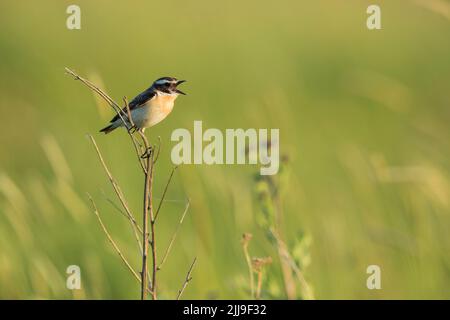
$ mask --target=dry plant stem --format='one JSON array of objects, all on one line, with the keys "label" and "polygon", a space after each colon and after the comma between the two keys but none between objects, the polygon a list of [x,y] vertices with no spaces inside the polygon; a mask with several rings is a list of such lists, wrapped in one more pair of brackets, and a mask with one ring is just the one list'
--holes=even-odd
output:
[{"label": "dry plant stem", "polygon": [[127,115],[131,125],[131,128],[135,128],[135,125],[131,115],[131,111],[129,105],[127,97],[123,97],[123,101],[125,105],[127,111]]},{"label": "dry plant stem", "polygon": [[[70,69],[66,67],[65,69],[67,73],[74,77],[75,80],[79,80],[89,88],[101,96],[114,110],[122,121],[135,147],[135,151],[137,155],[140,164],[144,172],[146,170],[144,166],[141,161],[141,151],[139,147],[139,143],[134,136],[131,131],[132,128],[128,122],[124,118],[125,115],[122,111],[119,105],[107,94],[88,80],[80,76]],[[133,220],[133,222],[140,232],[142,233],[137,224],[128,207],[124,201],[123,196],[117,194],[127,213]],[[111,176],[102,158],[97,146],[94,140],[93,142],[95,147],[103,165],[111,181]],[[132,125],[134,120],[132,120],[128,102],[125,96],[124,101],[127,111],[128,115],[126,116],[129,120]],[[112,184],[116,192],[121,189],[116,185]],[[90,134],[91,141],[93,139]]]},{"label": "dry plant stem", "polygon": [[153,162],[156,163],[159,157],[161,149],[161,138],[162,137],[158,136],[158,148]]},{"label": "dry plant stem", "polygon": [[141,299],[144,300],[146,299],[146,286],[148,282],[147,275],[147,271],[148,271],[147,267],[148,243],[148,215],[149,201],[150,183],[151,183],[150,179],[150,175],[148,171],[152,167],[151,160],[151,155],[147,155],[147,160],[146,164],[147,172],[145,175],[144,193],[143,216],[143,241],[142,246],[143,244],[142,255],[142,268],[141,275],[142,279],[141,286]]},{"label": "dry plant stem", "polygon": [[108,239],[122,260],[127,267],[138,281],[140,282],[141,280],[138,274],[136,273],[127,260],[121,252],[121,251],[109,233],[102,220],[100,217],[98,210],[94,201],[91,196],[87,194],[88,197],[91,202],[93,209],[94,212],[102,228]]},{"label": "dry plant stem", "polygon": [[155,215],[155,222],[158,216],[163,202],[167,192],[169,184],[170,184],[172,178],[175,171],[178,167],[179,166],[174,166],[172,170],[167,182],[161,198],[157,209]]},{"label": "dry plant stem", "polygon": [[[111,199],[107,197],[105,193],[102,190],[102,194],[105,198],[113,207],[115,209],[120,213],[126,218],[128,218],[127,214]],[[142,247],[140,244],[139,236],[135,231],[135,235],[137,238],[139,249],[139,250],[142,256]],[[138,225],[135,226],[137,226],[139,231],[142,234]]]},{"label": "dry plant stem", "polygon": [[275,230],[270,230],[271,234],[273,235],[276,240],[279,254],[282,259],[294,272],[304,291],[306,299],[310,300],[314,299],[313,293],[309,285],[303,275],[303,274],[291,256],[287,247],[287,246]]},{"label": "dry plant stem", "polygon": [[145,154],[146,158],[146,169],[144,189],[143,235],[142,274],[141,272],[142,279],[141,298],[146,300],[146,292],[144,284],[148,283],[147,277],[148,267],[147,256],[148,258],[149,240],[149,234],[148,230],[149,224],[149,216],[150,218],[151,242],[150,240],[152,255],[152,281],[151,279],[152,287],[152,299],[157,300],[156,289],[156,250],[155,235],[154,220],[152,202],[152,185],[154,169],[154,150],[150,147],[147,137],[140,131],[139,131],[146,150]]},{"label": "dry plant stem", "polygon": [[153,301],[157,299],[156,291],[157,289],[156,278],[157,266],[156,247],[155,224],[154,216],[153,212],[152,189],[152,185],[154,170],[154,154],[152,151],[151,158],[151,165],[150,169],[148,169],[150,177],[150,188],[148,196],[149,200],[149,206],[148,210],[150,215],[151,241],[152,259],[152,291],[153,291],[152,295]]},{"label": "dry plant stem", "polygon": [[253,298],[255,297],[254,282],[254,277],[253,272],[251,259],[248,250],[248,244],[246,245],[244,245],[243,248],[249,272],[250,285],[251,291],[251,297]]},{"label": "dry plant stem", "polygon": [[287,260],[294,272],[299,282],[301,283],[304,290],[305,295],[304,296],[306,300],[313,300],[314,298],[313,292],[307,282],[299,268],[293,259],[289,256],[288,255]]},{"label": "dry plant stem", "polygon": [[[122,121],[127,130],[128,133],[132,141],[135,148],[136,153],[139,159],[139,162],[143,170],[145,170],[140,158],[141,155],[139,151],[138,143],[131,130],[133,128],[129,125],[132,121],[131,117],[129,118],[130,122],[129,124],[126,120],[130,115],[125,115],[122,111],[120,106],[107,94],[88,80],[80,76],[70,69],[66,67],[65,70],[67,73],[74,77],[74,79],[80,81],[103,98],[113,109]],[[127,109],[129,109],[128,103],[126,103]]]},{"label": "dry plant stem", "polygon": [[[188,200],[187,204],[180,220],[176,228],[175,232],[174,232],[167,248],[161,262],[157,268],[157,270],[160,270],[165,262],[169,254],[173,244],[180,229],[186,214],[188,211],[190,204],[190,200]],[[156,220],[156,215],[155,218]]]},{"label": "dry plant stem", "polygon": [[183,284],[180,290],[179,291],[176,299],[179,300],[184,291],[188,284],[192,279],[191,274],[196,262],[197,258],[198,257],[195,257],[189,269]]},{"label": "dry plant stem", "polygon": [[109,170],[97,145],[95,140],[92,135],[88,135],[96,151],[100,161],[112,185],[114,190],[127,214],[129,220],[136,238],[139,248],[141,248],[138,231],[142,234],[142,232],[137,224],[136,220],[129,207],[118,184],[117,183]]},{"label": "dry plant stem", "polygon": [[126,212],[123,211],[113,200],[109,198],[103,190],[101,190],[101,192],[106,201],[110,203],[113,208],[117,211],[123,216],[127,219],[129,219],[129,218]]},{"label": "dry plant stem", "polygon": [[257,284],[256,295],[255,297],[258,301],[260,298],[262,286],[262,271],[258,271]]},{"label": "dry plant stem", "polygon": [[[283,260],[283,253],[279,245],[277,245],[277,249],[282,271],[283,279],[287,297],[289,300],[293,300],[297,298],[297,292],[295,283],[293,278],[292,271],[290,266],[284,258]],[[282,210],[281,199],[278,193],[274,197],[273,201],[275,202],[275,208],[276,227],[278,238],[281,240],[282,235],[280,233],[282,217]]]},{"label": "dry plant stem", "polygon": [[295,300],[297,295],[296,290],[295,283],[293,280],[292,272],[290,267],[286,260],[284,259],[283,258],[283,253],[280,248],[281,247],[277,245],[277,249],[280,262],[281,266],[286,294],[289,300]]},{"label": "dry plant stem", "polygon": [[[141,279],[137,273],[131,266],[117,245],[108,231],[101,218],[100,217],[98,210],[94,201],[91,196],[87,194],[88,197],[91,202],[93,209],[94,212],[96,216],[103,231],[107,237],[109,241],[124,263],[139,283],[141,283]],[[150,293],[152,293],[150,289],[148,287],[147,290]]]},{"label": "dry plant stem", "polygon": [[127,129],[130,129],[130,127],[123,117],[125,116],[122,112],[120,106],[108,95],[103,91],[89,81],[89,80],[85,79],[77,74],[73,71],[66,67],[65,69],[67,73],[73,76],[75,80],[79,80],[80,81],[102,97],[116,112],[124,124]]},{"label": "dry plant stem", "polygon": [[[147,169],[145,165],[145,163],[141,156],[142,152],[143,153],[138,143],[135,139],[132,139],[133,144],[138,158],[138,161],[145,175],[147,173]],[[134,128],[136,128],[133,120],[131,114],[131,112],[128,101],[126,97],[122,97],[127,111],[127,116],[130,121],[132,127],[128,129],[129,133],[131,133],[130,131]]]},{"label": "dry plant stem", "polygon": [[[144,202],[143,225],[143,239],[142,246],[143,244],[142,255],[142,268],[141,275],[142,279],[141,284],[141,299],[144,300],[146,299],[146,286],[148,282],[147,277],[147,270],[148,272],[147,266],[148,244],[148,197],[150,181],[150,176],[147,171],[147,174],[145,175],[144,198]],[[150,162],[152,158],[148,157],[147,168],[150,168]],[[152,289],[153,291],[153,284]]]}]

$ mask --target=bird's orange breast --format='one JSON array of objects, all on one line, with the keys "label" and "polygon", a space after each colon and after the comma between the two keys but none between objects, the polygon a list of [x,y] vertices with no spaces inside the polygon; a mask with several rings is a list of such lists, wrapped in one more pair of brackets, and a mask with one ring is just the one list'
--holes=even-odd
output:
[{"label": "bird's orange breast", "polygon": [[158,96],[151,100],[151,104],[152,108],[156,108],[160,110],[162,112],[167,114],[171,112],[173,108],[175,99],[176,99],[176,96],[170,95],[160,95],[162,96]]}]

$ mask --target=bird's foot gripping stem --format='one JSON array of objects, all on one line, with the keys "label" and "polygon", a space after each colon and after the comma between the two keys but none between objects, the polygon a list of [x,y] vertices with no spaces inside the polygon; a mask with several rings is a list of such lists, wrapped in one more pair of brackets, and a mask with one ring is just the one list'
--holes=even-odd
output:
[{"label": "bird's foot gripping stem", "polygon": [[133,133],[137,132],[138,129],[137,128],[134,124],[133,126],[131,126],[127,129],[130,134],[135,134]]},{"label": "bird's foot gripping stem", "polygon": [[146,148],[145,152],[141,155],[141,158],[144,159],[149,158],[152,154],[154,150],[155,149],[151,146],[147,148]]}]

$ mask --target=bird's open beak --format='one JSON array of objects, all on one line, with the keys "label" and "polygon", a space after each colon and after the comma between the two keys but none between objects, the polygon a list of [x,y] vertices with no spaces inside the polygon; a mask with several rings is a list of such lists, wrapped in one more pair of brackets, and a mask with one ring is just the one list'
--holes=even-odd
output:
[{"label": "bird's open beak", "polygon": [[[177,86],[187,81],[185,80],[178,80],[176,84],[176,86]],[[186,95],[187,94],[183,92],[177,88],[176,91],[178,94]]]}]

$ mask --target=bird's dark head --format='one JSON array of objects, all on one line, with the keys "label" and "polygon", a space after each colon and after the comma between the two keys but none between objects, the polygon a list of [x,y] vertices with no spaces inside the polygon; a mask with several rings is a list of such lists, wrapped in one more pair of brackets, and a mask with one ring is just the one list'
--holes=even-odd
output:
[{"label": "bird's dark head", "polygon": [[186,94],[176,87],[187,80],[179,80],[175,78],[171,77],[163,77],[158,79],[153,83],[153,88],[158,91],[168,94],[181,94],[185,95]]}]

